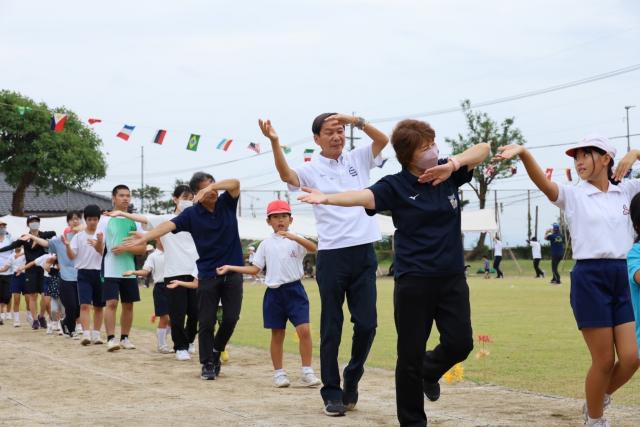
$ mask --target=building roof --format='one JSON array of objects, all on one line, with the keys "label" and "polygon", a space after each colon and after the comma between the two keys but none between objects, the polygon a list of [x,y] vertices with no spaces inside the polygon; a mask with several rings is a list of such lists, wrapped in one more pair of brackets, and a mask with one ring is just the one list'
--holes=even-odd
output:
[{"label": "building roof", "polygon": [[[45,216],[53,216],[63,214],[71,210],[81,210],[86,206],[90,204],[98,205],[102,209],[111,209],[112,205],[111,198],[87,191],[71,189],[65,192],[58,194],[52,194],[48,195],[41,191],[37,193],[36,189],[30,186],[26,189],[24,204],[24,214],[39,214]],[[0,216],[8,215],[11,211],[12,199],[15,188],[6,183],[5,178],[5,174],[0,173]]]}]

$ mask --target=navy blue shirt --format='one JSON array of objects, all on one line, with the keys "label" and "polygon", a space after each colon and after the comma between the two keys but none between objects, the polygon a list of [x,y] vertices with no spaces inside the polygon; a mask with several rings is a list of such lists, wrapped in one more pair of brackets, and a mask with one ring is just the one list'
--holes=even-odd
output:
[{"label": "navy blue shirt", "polygon": [[414,175],[405,169],[396,174],[385,176],[369,188],[373,192],[375,199],[375,210],[366,210],[369,215],[384,211],[391,211],[394,225],[397,230],[394,236],[395,251],[394,258],[395,278],[407,275],[427,277],[442,276],[464,273],[464,261],[461,230],[461,212],[459,206],[458,188],[471,180],[473,173],[464,166],[455,172],[444,182],[436,186],[429,183],[421,184]]},{"label": "navy blue shirt", "polygon": [[232,197],[228,192],[224,192],[219,197],[215,205],[214,212],[210,212],[200,204],[187,208],[171,221],[176,225],[176,229],[172,231],[174,234],[183,231],[189,232],[193,238],[199,258],[196,262],[199,279],[212,278],[217,277],[216,268],[225,265],[243,266],[243,258],[236,214],[238,199]]},{"label": "navy blue shirt", "polygon": [[552,234],[545,236],[546,240],[550,241],[551,251],[552,257],[564,257],[564,240],[563,236],[559,233],[554,231]]}]

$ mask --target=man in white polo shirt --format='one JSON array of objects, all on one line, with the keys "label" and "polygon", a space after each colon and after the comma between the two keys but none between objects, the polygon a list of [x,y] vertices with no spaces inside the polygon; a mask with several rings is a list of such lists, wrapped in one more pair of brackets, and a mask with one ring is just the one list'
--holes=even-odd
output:
[{"label": "man in white polo shirt", "polygon": [[[364,365],[374,338],[377,324],[376,303],[376,278],[377,262],[372,242],[380,240],[381,236],[375,218],[368,216],[362,207],[342,207],[322,205],[313,205],[319,239],[317,259],[317,280],[321,298],[320,361],[323,386],[321,390],[325,414],[332,416],[344,415],[346,410],[355,407],[358,399],[358,383],[364,373]],[[320,156],[294,169],[289,167],[280,146],[278,136],[270,121],[259,121],[262,132],[271,141],[276,167],[283,182],[287,183],[292,191],[303,187],[315,188],[324,193],[332,193],[363,189],[369,186],[369,173],[372,168],[383,163],[380,154],[388,142],[387,136],[360,117],[331,113],[324,113],[315,118],[312,125],[315,143],[321,147]],[[340,383],[340,375],[337,357],[341,338],[343,319],[342,307],[345,297],[354,323],[351,358],[343,373],[343,387]],[[345,141],[345,128],[347,124],[356,126],[374,141],[349,152],[343,152]]]}]

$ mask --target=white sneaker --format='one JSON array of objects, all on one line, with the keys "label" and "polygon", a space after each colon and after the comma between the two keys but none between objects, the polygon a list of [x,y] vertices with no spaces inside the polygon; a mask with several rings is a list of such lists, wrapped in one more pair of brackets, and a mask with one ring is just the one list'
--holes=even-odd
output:
[{"label": "white sneaker", "polygon": [[274,375],[274,386],[278,388],[282,388],[289,387],[290,383],[290,382],[286,374],[277,374],[279,375]]},{"label": "white sneaker", "polygon": [[82,338],[82,333],[80,332],[73,332],[72,335],[72,339],[75,340],[80,340],[81,336]]},{"label": "white sneaker", "polygon": [[302,373],[300,380],[301,384],[304,386],[309,387],[313,387],[317,386],[321,384],[321,380],[315,376],[314,372],[309,372],[305,373]]},{"label": "white sneaker", "polygon": [[75,332],[81,335],[83,333],[83,329],[81,324],[77,323],[76,325]]},{"label": "white sneaker", "polygon": [[18,313],[14,313],[13,322],[13,326],[16,327],[20,327],[20,318]]},{"label": "white sneaker", "polygon": [[121,347],[119,343],[117,342],[115,338],[111,338],[113,339],[108,340],[107,345],[107,351],[110,352],[116,351],[120,349]]},{"label": "white sneaker", "polygon": [[175,356],[178,361],[187,361],[191,359],[191,357],[188,351],[186,350],[177,350]]},{"label": "white sneaker", "polygon": [[[603,402],[603,412],[604,412],[611,406],[612,402],[612,396],[610,395],[605,395]],[[583,405],[582,410],[583,419],[585,424],[588,422],[588,413],[586,400]]]},{"label": "white sneaker", "polygon": [[166,345],[158,346],[157,351],[162,354],[168,354],[173,353],[173,350],[169,348],[169,346],[165,344]]},{"label": "white sneaker", "polygon": [[87,331],[88,332],[83,332],[82,336],[81,345],[86,346],[91,344],[91,336],[89,332]]},{"label": "white sneaker", "polygon": [[91,340],[94,345],[99,345],[104,343],[101,337],[100,331],[92,331],[91,334]]},{"label": "white sneaker", "polygon": [[47,335],[51,335],[53,331],[53,322],[49,321],[47,325],[47,329],[46,333]]},{"label": "white sneaker", "polygon": [[195,354],[195,345],[194,343],[190,343],[187,351],[188,351],[189,354]]},{"label": "white sneaker", "polygon": [[127,350],[131,350],[136,349],[136,346],[130,341],[128,337],[123,340],[120,341],[120,347]]},{"label": "white sneaker", "polygon": [[611,427],[611,425],[608,420],[602,417],[603,418],[595,419],[589,419],[585,425],[588,427]]}]

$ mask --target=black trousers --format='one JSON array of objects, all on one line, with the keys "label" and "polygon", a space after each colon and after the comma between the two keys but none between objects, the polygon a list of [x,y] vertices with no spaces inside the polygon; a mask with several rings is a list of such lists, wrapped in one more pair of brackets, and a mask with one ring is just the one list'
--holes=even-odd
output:
[{"label": "black trousers", "polygon": [[[396,279],[394,290],[394,317],[398,337],[397,348],[397,361],[395,374],[396,390],[396,400],[398,419],[402,426],[426,426],[427,418],[424,409],[423,380],[434,384],[454,365],[466,359],[473,348],[473,341],[470,314],[469,291],[465,275],[461,274],[441,277],[420,277],[404,276]],[[425,351],[434,320],[440,334],[440,343],[431,351]]]},{"label": "black trousers", "polygon": [[495,277],[499,278],[504,277],[504,275],[502,271],[500,269],[500,265],[502,258],[502,256],[494,256],[493,267],[496,270],[497,276]]},{"label": "black trousers", "polygon": [[543,277],[544,277],[544,273],[539,267],[541,259],[539,258],[535,258],[534,260],[533,258],[533,263],[536,274],[536,278]]},{"label": "black trousers", "polygon": [[61,323],[66,327],[62,329],[72,334],[75,331],[76,323],[80,313],[80,309],[78,292],[77,281],[67,281],[60,279],[60,298],[65,310],[65,316]]},{"label": "black trousers", "polygon": [[364,372],[364,366],[376,333],[377,322],[376,301],[376,279],[377,261],[372,243],[351,247],[318,251],[316,277],[321,300],[320,351],[321,378],[323,383],[321,395],[325,402],[332,400],[342,401],[342,392],[338,356],[344,318],[343,307],[345,296],[351,316],[351,321],[354,325],[350,360],[343,372],[344,389],[355,390]]},{"label": "black trousers", "polygon": [[[199,355],[201,363],[213,362],[213,349],[220,352],[224,351],[238,321],[241,309],[243,294],[243,279],[241,273],[230,273],[223,276],[199,280],[197,292],[199,330],[198,334],[199,342]],[[222,300],[223,310],[223,317],[218,332],[214,334],[218,304]]]},{"label": "black trousers", "polygon": [[562,260],[562,256],[552,256],[552,271],[553,275],[552,279],[557,282],[560,283],[561,279],[560,280],[560,275],[558,271],[558,267],[561,260]]},{"label": "black trousers", "polygon": [[[169,306],[169,314],[171,325],[171,334],[174,345],[174,351],[183,350],[187,350],[190,343],[194,342],[197,333],[198,319],[198,307],[197,290],[179,286],[174,289],[166,288],[166,292]],[[169,284],[172,280],[177,280],[189,282],[193,280],[193,277],[189,275],[179,276],[169,277],[164,280],[165,285]]]}]

